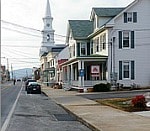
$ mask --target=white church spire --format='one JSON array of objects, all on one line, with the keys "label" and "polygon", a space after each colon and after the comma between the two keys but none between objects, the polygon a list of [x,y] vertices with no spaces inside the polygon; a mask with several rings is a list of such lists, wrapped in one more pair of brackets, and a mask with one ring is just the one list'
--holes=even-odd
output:
[{"label": "white church spire", "polygon": [[53,19],[51,15],[51,12],[49,0],[47,0],[46,11],[44,18],[43,17],[44,29],[42,31],[43,38],[42,41],[42,45],[40,49],[40,56],[46,52],[52,51],[51,50],[51,49],[54,45],[55,41],[54,43],[54,31],[52,27],[52,23]]},{"label": "white church spire", "polygon": [[47,0],[47,4],[46,8],[45,17],[51,17],[51,12],[49,0]]}]

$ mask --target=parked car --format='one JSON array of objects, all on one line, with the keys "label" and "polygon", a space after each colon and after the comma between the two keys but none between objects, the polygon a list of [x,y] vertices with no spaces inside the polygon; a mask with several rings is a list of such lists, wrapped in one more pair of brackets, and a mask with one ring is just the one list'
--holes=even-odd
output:
[{"label": "parked car", "polygon": [[30,81],[31,82],[36,82],[36,80],[34,79],[28,79],[25,83],[25,89],[27,92],[27,87]]},{"label": "parked car", "polygon": [[31,93],[29,94],[33,93],[37,93],[41,94],[41,85],[39,83],[35,82],[29,82],[28,86],[27,87],[27,94],[28,94]]}]

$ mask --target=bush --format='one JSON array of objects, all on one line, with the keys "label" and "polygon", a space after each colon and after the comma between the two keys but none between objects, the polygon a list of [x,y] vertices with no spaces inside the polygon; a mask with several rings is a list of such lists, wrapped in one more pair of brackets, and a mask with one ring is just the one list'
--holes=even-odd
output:
[{"label": "bush", "polygon": [[110,87],[111,87],[109,83],[105,84],[103,83],[99,83],[101,84],[97,84],[93,86],[93,90],[96,92],[103,92],[110,91]]},{"label": "bush", "polygon": [[131,101],[133,106],[137,108],[145,108],[146,106],[146,101],[144,96],[143,95],[139,95],[137,96],[131,99],[133,100]]}]

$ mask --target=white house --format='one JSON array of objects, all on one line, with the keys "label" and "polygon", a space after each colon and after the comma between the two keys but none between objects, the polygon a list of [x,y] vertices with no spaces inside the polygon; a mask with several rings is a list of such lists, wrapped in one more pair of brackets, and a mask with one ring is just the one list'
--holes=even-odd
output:
[{"label": "white house", "polygon": [[[136,0],[128,6],[121,12],[107,23],[106,22],[105,26],[108,30],[109,39],[110,45],[108,59],[109,72],[112,72],[113,74],[117,74],[117,82],[122,84],[125,86],[129,86],[134,83],[140,85],[141,87],[148,86],[150,85],[150,57],[149,59],[150,53],[150,4],[150,0]],[[112,65],[111,67],[109,66]]]},{"label": "white house", "polygon": [[68,24],[66,42],[69,47],[69,53],[70,53],[68,61],[61,64],[62,68],[63,80],[70,84],[71,86],[80,87],[85,87],[92,86],[97,83],[102,83],[111,82],[120,83],[125,86],[129,86],[134,83],[143,86],[150,86],[150,57],[149,59],[150,51],[149,53],[150,45],[150,14],[149,16],[150,8],[150,0],[136,0],[128,6],[124,8],[93,8],[91,12],[90,20],[69,20]]}]

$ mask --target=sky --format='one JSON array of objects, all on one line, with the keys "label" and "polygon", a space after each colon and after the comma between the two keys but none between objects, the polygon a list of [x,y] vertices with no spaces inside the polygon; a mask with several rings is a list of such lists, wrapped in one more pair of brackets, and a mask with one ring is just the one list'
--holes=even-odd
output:
[{"label": "sky", "polygon": [[[9,70],[13,69],[13,70],[25,68],[40,67],[39,52],[42,40],[41,30],[43,29],[43,22],[42,18],[44,17],[45,13],[47,0],[1,0],[1,64],[6,66]],[[67,28],[68,20],[89,20],[91,11],[93,7],[125,7],[135,0],[49,0],[50,2],[51,13],[53,18],[53,28],[55,31],[54,40],[55,38],[55,43],[60,44],[65,44],[65,39]],[[64,36],[64,37],[60,37],[59,35]]]}]

